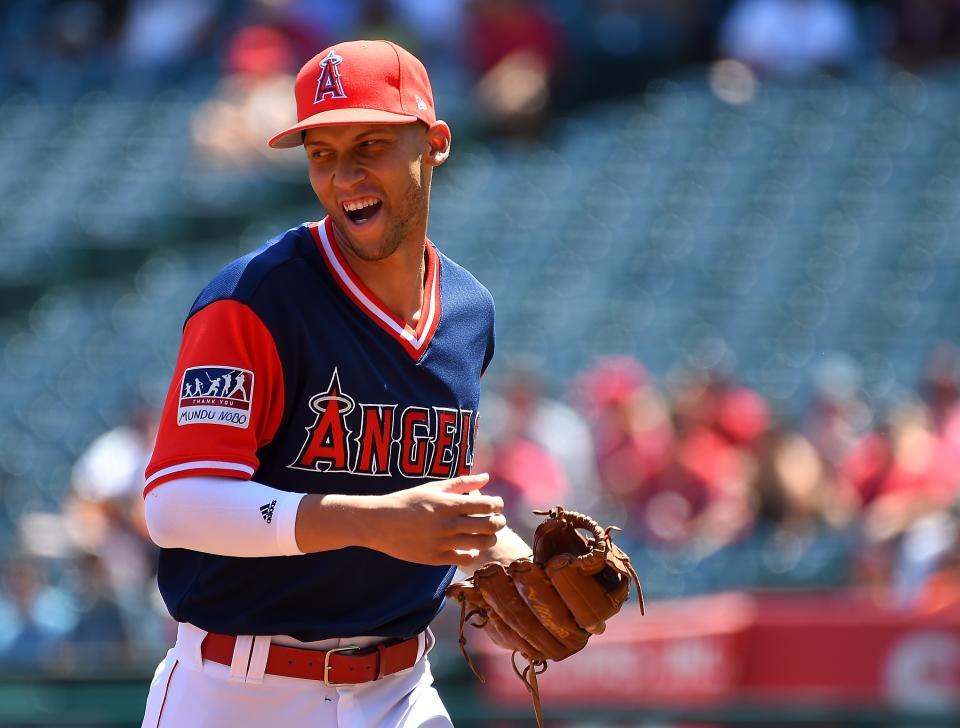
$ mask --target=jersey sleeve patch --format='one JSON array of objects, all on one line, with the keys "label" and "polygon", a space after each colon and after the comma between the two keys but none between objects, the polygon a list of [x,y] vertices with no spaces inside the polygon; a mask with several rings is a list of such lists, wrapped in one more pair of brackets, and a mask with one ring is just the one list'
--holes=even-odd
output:
[{"label": "jersey sleeve patch", "polygon": [[284,407],[283,369],[272,333],[258,315],[246,304],[228,299],[211,303],[190,316],[185,326],[177,361],[165,401],[152,457],[146,468],[144,495],[167,480],[200,475],[222,476],[244,479],[253,477],[259,465],[258,451],[273,440],[281,420]]},{"label": "jersey sleeve patch", "polygon": [[177,426],[197,424],[212,424],[246,429],[250,423],[254,389],[254,372],[243,368],[218,365],[202,365],[188,368],[184,371],[180,384],[177,420]]}]

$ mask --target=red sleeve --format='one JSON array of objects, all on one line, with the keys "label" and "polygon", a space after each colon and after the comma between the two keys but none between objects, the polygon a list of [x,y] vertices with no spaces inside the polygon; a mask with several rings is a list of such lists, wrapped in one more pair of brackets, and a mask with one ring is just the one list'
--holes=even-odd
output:
[{"label": "red sleeve", "polygon": [[173,379],[164,405],[154,451],[145,473],[146,483],[144,495],[165,481],[188,476],[207,475],[250,479],[259,465],[256,451],[272,440],[279,425],[284,405],[282,368],[273,338],[259,317],[246,305],[230,300],[222,300],[209,305],[190,318],[186,325]]}]

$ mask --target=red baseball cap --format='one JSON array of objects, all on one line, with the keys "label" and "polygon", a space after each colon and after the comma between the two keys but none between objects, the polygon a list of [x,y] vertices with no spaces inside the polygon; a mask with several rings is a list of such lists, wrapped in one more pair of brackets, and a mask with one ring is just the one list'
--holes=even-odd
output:
[{"label": "red baseball cap", "polygon": [[422,121],[431,125],[436,119],[432,90],[426,70],[419,60],[400,46],[386,40],[361,40],[336,44],[323,50],[304,65],[297,76],[295,84],[298,123],[273,136],[268,143],[272,148],[289,148],[301,145],[304,129],[331,124],[396,124]]}]

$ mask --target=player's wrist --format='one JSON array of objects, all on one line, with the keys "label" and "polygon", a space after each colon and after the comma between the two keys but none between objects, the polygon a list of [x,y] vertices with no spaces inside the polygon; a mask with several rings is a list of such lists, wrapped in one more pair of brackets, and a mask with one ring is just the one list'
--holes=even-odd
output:
[{"label": "player's wrist", "polygon": [[308,494],[302,499],[298,512],[295,530],[297,545],[305,553],[332,550],[353,546],[369,546],[371,527],[367,516],[375,507],[376,496],[356,496],[340,494]]},{"label": "player's wrist", "polygon": [[395,493],[381,495],[353,497],[353,515],[355,520],[354,528],[358,545],[375,550],[386,552],[384,536],[391,532],[391,513],[395,513],[398,506]]}]

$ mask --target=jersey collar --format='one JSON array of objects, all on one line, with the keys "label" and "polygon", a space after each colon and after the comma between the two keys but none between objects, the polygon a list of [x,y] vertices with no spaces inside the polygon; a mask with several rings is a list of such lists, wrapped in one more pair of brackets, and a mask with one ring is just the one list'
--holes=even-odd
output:
[{"label": "jersey collar", "polygon": [[426,269],[423,305],[416,330],[412,331],[364,284],[350,267],[336,244],[331,219],[327,217],[319,223],[311,223],[309,227],[319,250],[333,278],[346,295],[375,323],[395,339],[413,359],[418,360],[426,349],[436,329],[440,315],[439,259],[435,249],[430,241],[426,240]]}]

